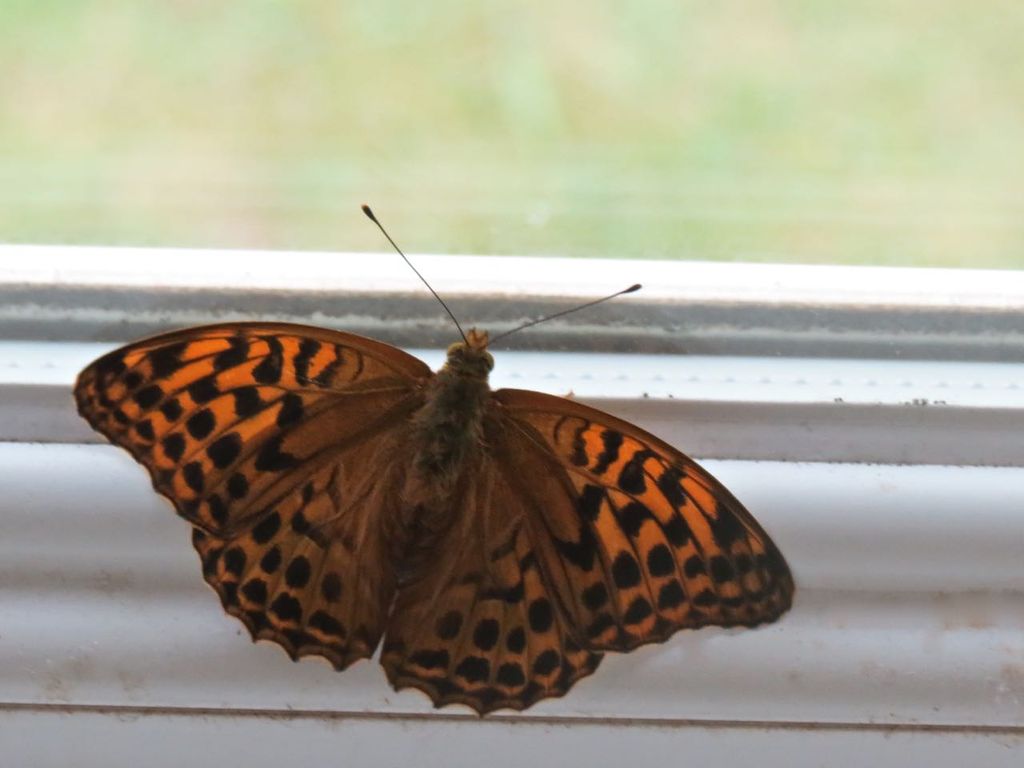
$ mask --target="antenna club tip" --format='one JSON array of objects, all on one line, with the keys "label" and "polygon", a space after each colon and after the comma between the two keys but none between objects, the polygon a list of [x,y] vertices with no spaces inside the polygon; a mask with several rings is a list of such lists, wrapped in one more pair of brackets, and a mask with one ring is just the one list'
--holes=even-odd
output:
[{"label": "antenna club tip", "polygon": [[638,283],[633,285],[626,289],[623,293],[632,293],[637,291],[641,289],[642,285]]},{"label": "antenna club tip", "polygon": [[361,207],[362,212],[370,219],[376,222],[377,220],[369,205],[365,204],[362,204]]}]

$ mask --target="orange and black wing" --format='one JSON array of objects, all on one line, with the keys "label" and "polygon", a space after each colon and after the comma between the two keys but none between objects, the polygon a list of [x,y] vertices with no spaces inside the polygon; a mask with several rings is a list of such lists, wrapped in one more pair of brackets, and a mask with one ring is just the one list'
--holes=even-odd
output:
[{"label": "orange and black wing", "polygon": [[501,389],[494,396],[505,427],[493,449],[524,507],[530,535],[544,579],[580,645],[593,651],[628,650],[645,643],[661,642],[679,629],[707,626],[753,626],[775,620],[791,606],[795,585],[785,560],[768,535],[745,508],[720,482],[682,453],[638,427],[577,402],[535,392]]},{"label": "orange and black wing", "polygon": [[423,363],[394,347],[350,334],[292,324],[228,323],[169,333],[120,348],[98,359],[81,373],[74,390],[79,412],[93,427],[130,453],[150,471],[154,486],[194,528],[193,540],[201,558],[204,576],[219,595],[226,610],[243,621],[255,637],[274,640],[293,657],[319,653],[340,668],[372,653],[380,638],[393,592],[394,579],[379,521],[396,506],[399,467],[393,459],[403,445],[409,416],[423,403],[422,386],[433,375]]},{"label": "orange and black wing", "polygon": [[[485,454],[463,474],[452,526],[441,535],[427,568],[399,588],[386,632],[381,661],[394,688],[415,687],[425,692],[437,706],[461,702],[481,714],[503,708],[522,710],[542,698],[562,696],[576,681],[596,670],[602,655],[581,648],[545,582],[527,524],[526,498],[516,493],[508,478],[517,467],[501,467]],[[485,444],[497,435],[484,434]]]}]

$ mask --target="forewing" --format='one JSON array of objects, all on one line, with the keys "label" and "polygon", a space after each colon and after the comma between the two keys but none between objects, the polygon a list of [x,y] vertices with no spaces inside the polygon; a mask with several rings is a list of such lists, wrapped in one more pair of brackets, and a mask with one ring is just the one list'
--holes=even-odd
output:
[{"label": "forewing", "polygon": [[582,649],[559,611],[542,575],[527,528],[523,500],[508,483],[506,473],[485,456],[476,470],[466,474],[455,523],[439,540],[430,567],[399,588],[386,632],[381,662],[394,688],[415,687],[425,692],[437,706],[461,702],[481,714],[503,708],[521,710],[543,698],[563,695],[577,680],[595,671],[602,656]]},{"label": "forewing", "polygon": [[741,503],[704,469],[671,446],[635,426],[590,407],[563,398],[519,390],[499,390],[494,396],[504,420],[503,436],[493,449],[503,465],[517,468],[512,476],[517,494],[527,498],[528,524],[545,578],[583,646],[593,650],[627,650],[645,643],[662,641],[679,629],[706,626],[752,626],[775,620],[791,606],[794,586],[788,566],[774,543]]},{"label": "forewing", "polygon": [[233,323],[174,332],[124,347],[97,360],[81,373],[74,391],[80,413],[112,442],[129,450],[150,472],[155,489],[170,499],[180,515],[195,526],[194,543],[202,558],[204,575],[230,613],[242,619],[256,637],[273,639],[294,656],[318,652],[340,667],[371,653],[380,636],[394,581],[380,538],[380,521],[396,504],[395,460],[409,415],[422,404],[421,384],[432,375],[423,363],[392,347],[353,335],[291,324]]}]

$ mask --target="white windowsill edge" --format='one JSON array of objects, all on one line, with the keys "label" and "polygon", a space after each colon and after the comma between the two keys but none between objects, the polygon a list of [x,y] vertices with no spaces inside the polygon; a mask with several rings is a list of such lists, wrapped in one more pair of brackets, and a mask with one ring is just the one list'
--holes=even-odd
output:
[{"label": "white windowsill edge", "polygon": [[[644,296],[661,300],[710,300],[721,302],[769,301],[778,304],[974,308],[1021,310],[1024,293],[1024,271],[663,261],[539,257],[409,254],[439,291],[456,294],[599,297],[638,281],[644,282]],[[391,252],[365,253],[114,247],[0,244],[0,282],[42,285],[151,286],[155,282],[171,288],[231,288],[289,291],[346,291],[418,293],[424,290],[417,277]]]}]

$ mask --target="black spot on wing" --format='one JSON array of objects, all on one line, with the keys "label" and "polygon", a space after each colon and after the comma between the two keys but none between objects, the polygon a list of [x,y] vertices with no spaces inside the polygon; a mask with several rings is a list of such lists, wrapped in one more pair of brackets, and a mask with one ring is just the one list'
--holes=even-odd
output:
[{"label": "black spot on wing", "polygon": [[639,450],[634,455],[625,465],[619,474],[618,485],[624,491],[631,494],[642,494],[646,489],[646,482],[644,466],[645,461],[655,455],[647,450]]},{"label": "black spot on wing", "polygon": [[674,507],[679,508],[683,506],[686,502],[686,495],[682,487],[681,482],[684,478],[684,473],[675,467],[670,466],[665,469],[659,477],[657,481],[658,488],[665,497]]},{"label": "black spot on wing", "polygon": [[497,620],[489,618],[480,621],[474,629],[473,640],[475,646],[482,651],[489,651],[496,645],[500,632],[500,626]]},{"label": "black spot on wing", "polygon": [[721,548],[728,551],[733,543],[745,537],[746,533],[735,515],[720,506],[715,516],[709,518],[710,526],[715,539]]},{"label": "black spot on wing", "polygon": [[217,469],[222,469],[232,464],[239,455],[242,447],[242,440],[240,435],[235,432],[231,432],[222,436],[209,445],[207,449],[207,454]]},{"label": "black spot on wing", "polygon": [[577,504],[577,509],[583,519],[591,522],[596,521],[599,515],[602,504],[605,498],[605,490],[599,486],[591,485],[585,485],[581,492]]},{"label": "black spot on wing", "polygon": [[637,537],[644,522],[649,520],[656,521],[649,509],[644,505],[636,501],[631,501],[618,511],[617,516],[620,526],[625,533],[631,537]]},{"label": "black spot on wing", "polygon": [[322,611],[318,610],[310,617],[309,626],[322,632],[333,635],[337,637],[343,637],[345,633],[345,627],[340,622],[330,615]]},{"label": "black spot on wing", "polygon": [[688,558],[684,564],[684,574],[691,579],[706,573],[706,568],[702,558],[697,555],[693,555]]},{"label": "black spot on wing", "polygon": [[462,660],[456,668],[454,672],[472,683],[482,682],[488,679],[490,675],[490,665],[487,659],[473,656],[468,656]]},{"label": "black spot on wing", "polygon": [[294,456],[281,450],[283,436],[277,435],[268,440],[260,450],[255,461],[255,468],[259,471],[271,471],[276,472],[283,471],[295,466],[298,462]]},{"label": "black spot on wing", "polygon": [[149,419],[143,419],[135,424],[135,429],[138,434],[145,439],[151,441],[155,439],[155,432],[152,423]]},{"label": "black spot on wing", "polygon": [[519,653],[525,648],[526,642],[525,630],[521,627],[517,627],[510,631],[506,637],[505,643],[508,650],[513,653]]},{"label": "black spot on wing", "polygon": [[589,462],[586,450],[586,444],[583,436],[587,430],[587,425],[583,424],[575,430],[573,441],[573,452],[571,458],[572,463],[576,466],[586,466]]},{"label": "black spot on wing", "polygon": [[254,415],[262,409],[263,405],[257,387],[253,386],[243,386],[233,390],[232,395],[234,399],[234,408],[236,415],[240,418],[246,418]]},{"label": "black spot on wing", "polygon": [[180,460],[184,452],[186,445],[185,437],[179,433],[170,433],[163,438],[161,444],[164,454],[172,461],[176,462]]},{"label": "black spot on wing", "polygon": [[297,622],[301,621],[302,614],[302,610],[300,602],[292,596],[286,593],[279,593],[271,605],[270,610],[279,618],[285,621],[293,621]]},{"label": "black spot on wing", "polygon": [[300,589],[306,586],[309,581],[311,574],[311,565],[309,561],[306,557],[299,555],[294,558],[289,564],[285,572],[285,581],[290,588],[296,589]]},{"label": "black spot on wing", "polygon": [[224,564],[227,571],[237,576],[241,574],[245,567],[246,561],[246,556],[244,551],[238,547],[232,547],[225,552],[224,557]]},{"label": "black spot on wing", "polygon": [[636,597],[630,604],[623,617],[626,624],[636,624],[642,621],[654,612],[649,602],[644,597]]},{"label": "black spot on wing", "polygon": [[178,420],[184,412],[177,398],[170,398],[160,405],[160,410],[167,420],[172,423]]},{"label": "black spot on wing", "polygon": [[216,523],[222,525],[228,520],[228,510],[227,506],[218,494],[211,494],[207,500],[207,504],[209,508],[210,514]]},{"label": "black spot on wing", "polygon": [[204,488],[205,478],[203,469],[201,464],[197,461],[193,461],[188,463],[183,467],[182,472],[186,484],[197,494],[202,492]]},{"label": "black spot on wing", "polygon": [[567,541],[554,537],[552,539],[560,555],[573,564],[585,571],[590,571],[594,566],[597,553],[597,547],[595,538],[589,527],[581,524],[578,531],[579,539],[575,541]]},{"label": "black spot on wing", "polygon": [[104,379],[122,374],[126,369],[123,352],[119,351],[114,351],[101,358],[96,364],[96,370],[98,375]]},{"label": "black spot on wing", "polygon": [[604,584],[599,581],[584,590],[582,594],[584,605],[592,611],[596,611],[605,605],[608,601],[608,593]]},{"label": "black spot on wing", "polygon": [[657,544],[647,553],[647,562],[648,570],[652,575],[657,577],[666,576],[674,572],[676,567],[675,562],[670,550],[663,544]]},{"label": "black spot on wing", "polygon": [[137,391],[132,395],[133,399],[140,408],[147,409],[152,408],[163,398],[164,392],[157,384],[152,384]]},{"label": "black spot on wing", "polygon": [[522,667],[518,664],[511,662],[505,662],[499,668],[496,677],[497,682],[505,686],[512,688],[521,686],[526,683],[526,679]]},{"label": "black spot on wing", "polygon": [[713,579],[717,582],[724,582],[732,580],[735,576],[735,572],[733,566],[726,557],[720,555],[716,555],[710,559],[710,572]]},{"label": "black spot on wing", "polygon": [[186,423],[186,427],[189,433],[194,439],[201,440],[210,435],[213,431],[216,425],[215,417],[210,409],[205,408],[190,416]]},{"label": "black spot on wing", "polygon": [[606,612],[598,615],[594,621],[586,628],[587,637],[595,638],[601,635],[610,628],[615,627],[615,622],[611,615]]},{"label": "black spot on wing", "polygon": [[297,510],[291,519],[291,527],[294,532],[300,534],[305,534],[311,530],[312,526],[306,518],[302,510]]},{"label": "black spot on wing", "polygon": [[547,675],[554,671],[561,663],[561,657],[556,651],[549,649],[541,653],[534,662],[533,667],[533,673],[540,675]]},{"label": "black spot on wing", "polygon": [[552,625],[554,618],[552,607],[550,602],[545,598],[538,598],[530,603],[528,610],[528,617],[531,629],[536,632],[546,632]]},{"label": "black spot on wing", "polygon": [[703,590],[694,597],[693,601],[696,606],[707,607],[715,604],[718,602],[718,598],[715,593],[708,589]]},{"label": "black spot on wing", "polygon": [[182,365],[181,355],[188,346],[188,342],[181,342],[154,349],[148,356],[154,378],[164,378],[176,372]]},{"label": "black spot on wing", "polygon": [[301,420],[303,413],[303,402],[302,397],[294,393],[288,393],[281,399],[281,406],[276,419],[278,426],[284,428],[296,423]]},{"label": "black spot on wing", "polygon": [[248,341],[244,337],[238,336],[234,336],[228,339],[229,348],[217,354],[214,359],[213,364],[214,370],[221,371],[240,365],[248,359],[249,349]]},{"label": "black spot on wing", "polygon": [[612,575],[616,586],[621,589],[625,589],[637,586],[641,582],[642,576],[639,566],[634,557],[626,552],[620,552],[612,564]]},{"label": "black spot on wing", "polygon": [[262,605],[266,602],[268,595],[266,582],[258,578],[253,578],[246,582],[242,588],[242,594],[251,602]]},{"label": "black spot on wing", "polygon": [[421,650],[414,653],[410,656],[410,661],[414,664],[424,669],[430,670],[437,669],[445,669],[449,666],[450,660],[448,652],[443,650]]},{"label": "black spot on wing", "polygon": [[[114,407],[114,402],[110,399],[106,390],[100,389],[95,394],[97,402],[103,407],[108,409]],[[109,386],[110,384],[109,380],[103,379],[100,383],[101,386]]]},{"label": "black spot on wing", "polygon": [[137,387],[142,383],[143,379],[142,375],[137,371],[131,371],[125,375],[123,380],[126,388],[133,389]]},{"label": "black spot on wing", "polygon": [[658,600],[658,610],[670,610],[676,608],[680,605],[685,602],[685,594],[678,581],[673,580],[664,584],[659,591]]},{"label": "black spot on wing", "polygon": [[273,574],[280,566],[282,559],[280,548],[275,545],[268,550],[263,556],[260,561],[260,567],[266,574]]},{"label": "black spot on wing", "polygon": [[196,404],[201,405],[213,400],[221,394],[216,382],[215,377],[209,376],[197,380],[188,386],[187,390],[190,397]]},{"label": "black spot on wing", "polygon": [[663,526],[663,532],[670,543],[677,548],[683,546],[690,540],[691,532],[689,526],[681,514],[675,514],[668,523]]},{"label": "black spot on wing", "polygon": [[480,592],[480,600],[501,600],[509,604],[519,603],[523,598],[525,590],[523,581],[521,580],[513,586],[507,588],[495,587],[491,587]]},{"label": "black spot on wing", "polygon": [[595,474],[600,475],[604,474],[608,469],[610,465],[618,459],[620,448],[623,442],[623,438],[622,434],[611,429],[607,429],[600,433],[604,448],[592,470]]},{"label": "black spot on wing", "polygon": [[309,368],[311,361],[315,358],[321,347],[320,342],[312,339],[303,339],[300,343],[298,352],[293,359],[293,365],[295,372],[295,379],[301,383],[307,383],[309,380]]},{"label": "black spot on wing", "polygon": [[283,369],[283,347],[280,341],[272,336],[261,338],[268,346],[268,354],[253,370],[253,377],[261,384],[275,384],[280,381]]},{"label": "black spot on wing", "polygon": [[238,600],[237,595],[238,589],[238,585],[236,581],[222,581],[220,585],[222,604],[229,607],[237,604]]},{"label": "black spot on wing", "polygon": [[234,499],[242,499],[248,494],[249,488],[249,484],[247,479],[244,474],[238,473],[232,474],[227,483],[228,494]]},{"label": "black spot on wing", "polygon": [[271,511],[258,523],[252,529],[251,534],[254,541],[258,544],[266,544],[276,535],[280,528],[281,524],[281,519],[279,513],[275,511]]}]

